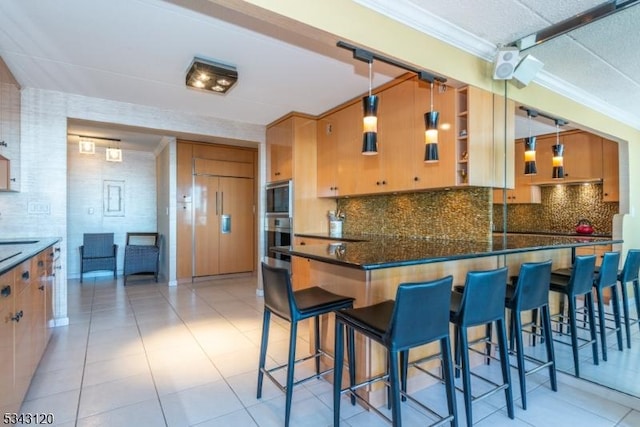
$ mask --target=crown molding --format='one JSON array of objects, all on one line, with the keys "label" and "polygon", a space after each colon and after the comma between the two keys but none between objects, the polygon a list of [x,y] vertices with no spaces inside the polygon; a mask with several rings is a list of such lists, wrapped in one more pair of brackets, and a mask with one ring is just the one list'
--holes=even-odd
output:
[{"label": "crown molding", "polygon": [[412,2],[401,0],[353,0],[354,2],[395,20],[405,25],[467,52],[488,61],[493,61],[496,51],[496,45],[469,32],[447,21],[436,15],[417,6]]}]

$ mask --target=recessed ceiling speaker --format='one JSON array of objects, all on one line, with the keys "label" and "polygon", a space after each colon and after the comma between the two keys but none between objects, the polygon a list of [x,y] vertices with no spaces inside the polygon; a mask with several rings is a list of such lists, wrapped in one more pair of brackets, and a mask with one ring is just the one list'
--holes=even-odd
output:
[{"label": "recessed ceiling speaker", "polygon": [[519,61],[519,49],[516,47],[499,47],[494,63],[493,80],[508,80],[512,78]]},{"label": "recessed ceiling speaker", "polygon": [[520,62],[513,73],[514,82],[517,87],[522,88],[528,85],[535,77],[544,65],[541,61],[531,55],[526,55]]}]

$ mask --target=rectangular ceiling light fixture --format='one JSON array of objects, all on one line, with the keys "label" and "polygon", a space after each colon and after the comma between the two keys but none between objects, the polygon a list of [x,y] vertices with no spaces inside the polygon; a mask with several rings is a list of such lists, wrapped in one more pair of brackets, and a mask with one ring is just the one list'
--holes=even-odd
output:
[{"label": "rectangular ceiling light fixture", "polygon": [[121,162],[123,161],[122,150],[118,148],[107,148],[106,151],[106,161],[115,162]]},{"label": "rectangular ceiling light fixture", "polygon": [[224,94],[238,81],[238,74],[235,67],[195,57],[190,66],[186,76],[186,85],[193,88]]},{"label": "rectangular ceiling light fixture", "polygon": [[79,152],[82,154],[95,154],[95,144],[93,141],[86,139],[80,138],[79,141]]}]

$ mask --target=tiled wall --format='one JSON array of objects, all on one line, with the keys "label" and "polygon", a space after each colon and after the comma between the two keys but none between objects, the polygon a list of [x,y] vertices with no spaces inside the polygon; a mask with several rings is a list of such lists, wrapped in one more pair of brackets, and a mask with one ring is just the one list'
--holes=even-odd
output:
[{"label": "tiled wall", "polygon": [[[577,222],[582,218],[586,218],[593,224],[596,233],[611,234],[612,228],[613,216],[619,212],[619,203],[602,202],[602,184],[583,184],[581,185],[570,185],[546,186],[541,188],[541,204],[507,205],[507,231],[516,232],[540,232],[573,233]],[[494,204],[494,221],[498,230],[502,230],[503,218],[503,205]]]},{"label": "tiled wall", "polygon": [[[115,241],[118,245],[117,264],[118,274],[122,274],[126,232],[157,232],[156,195],[156,161],[154,153],[141,151],[123,150],[123,162],[106,162],[105,157],[105,147],[96,146],[96,154],[80,154],[76,141],[68,145],[68,221],[74,225],[67,230],[67,243],[70,249],[67,272],[68,278],[79,278],[80,269],[78,248],[82,243],[83,233],[113,232]],[[110,216],[103,213],[104,203],[103,184],[105,180],[122,182],[124,184],[123,205],[124,209],[122,215]],[[109,272],[95,272],[84,275],[88,277],[109,274]]]},{"label": "tiled wall", "polygon": [[342,232],[352,234],[394,235],[397,236],[448,238],[454,240],[488,240],[491,235],[491,190],[483,188],[459,189],[390,195],[370,196],[338,199],[338,208],[346,214]]}]

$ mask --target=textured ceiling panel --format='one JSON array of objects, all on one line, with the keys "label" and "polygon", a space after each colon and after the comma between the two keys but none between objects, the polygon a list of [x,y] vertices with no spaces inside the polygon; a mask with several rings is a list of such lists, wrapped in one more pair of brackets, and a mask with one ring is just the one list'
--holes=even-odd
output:
[{"label": "textured ceiling panel", "polygon": [[504,45],[535,32],[552,24],[573,16],[600,3],[602,0],[572,0],[568,1],[546,0],[527,1],[505,0],[482,0],[478,1],[462,0],[449,0],[444,2],[440,0],[406,0],[419,8],[432,13],[475,35],[488,40],[497,45]]}]

